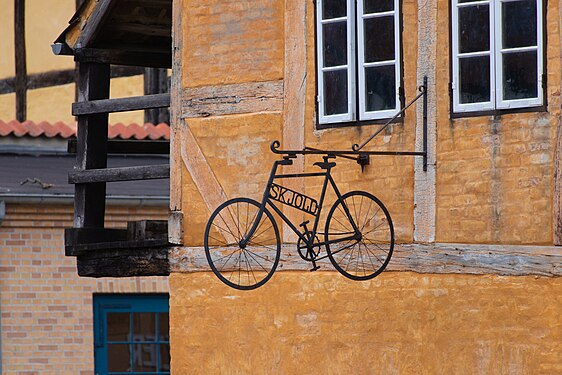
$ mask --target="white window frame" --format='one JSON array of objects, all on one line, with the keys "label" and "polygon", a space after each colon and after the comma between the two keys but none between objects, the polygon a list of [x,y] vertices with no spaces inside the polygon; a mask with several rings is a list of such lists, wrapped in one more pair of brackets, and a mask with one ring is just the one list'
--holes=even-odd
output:
[{"label": "white window frame", "polygon": [[[363,14],[363,0],[357,0],[358,21],[357,38],[358,42],[359,72],[359,113],[360,111],[359,121],[368,120],[390,118],[394,116],[400,109],[401,65],[400,67],[401,55],[401,44],[400,12],[399,14],[400,4],[399,0],[394,0],[394,10],[371,14],[367,15]],[[394,27],[395,33],[394,44],[395,56],[394,60],[368,63],[365,62],[364,33],[364,19],[388,16],[394,16]],[[366,89],[365,72],[365,67],[385,66],[394,65],[395,71],[395,108],[393,109],[366,112],[366,102],[365,93]]]},{"label": "white window frame", "polygon": [[[400,111],[401,105],[400,97],[401,79],[401,37],[400,14],[400,0],[394,0],[394,10],[390,11],[367,15],[363,15],[363,0],[346,0],[347,16],[328,20],[322,20],[323,0],[317,0],[316,7],[317,65],[317,89],[318,119],[320,124],[334,124],[347,122],[372,120],[390,118]],[[375,17],[389,16],[394,15],[395,49],[395,56],[394,60],[371,63],[365,63],[364,34],[363,19]],[[365,84],[365,67],[378,66],[387,66],[394,65],[395,69],[395,101],[396,105],[394,109],[375,111],[366,111]],[[322,25],[337,21],[347,20],[347,65],[325,68],[323,56],[323,32]],[[348,113],[333,115],[325,115],[325,106],[323,73],[327,71],[347,69],[348,85]]]},{"label": "white window frame", "polygon": [[[355,101],[355,61],[354,38],[353,30],[355,29],[355,8],[350,0],[348,0],[346,5],[347,11],[347,16],[326,20],[322,20],[323,0],[318,0],[317,7],[317,34],[317,45],[319,45],[317,74],[318,88],[318,99],[319,123],[335,123],[352,121],[355,116],[355,110],[356,106]],[[344,21],[345,19],[347,23],[347,65],[332,67],[324,67],[324,59],[322,51],[323,41],[323,25],[325,24]],[[324,105],[324,72],[338,70],[342,70],[347,69],[348,107],[348,112],[343,114],[326,115]]]},{"label": "white window frame", "polygon": [[[502,16],[501,7],[503,2],[512,2],[521,0],[478,0],[460,3],[456,0],[452,0],[452,73],[453,113],[460,113],[521,108],[543,106],[543,72],[544,68],[543,55],[543,0],[536,0],[537,8],[537,46],[503,49],[502,44]],[[537,98],[503,100],[503,76],[502,55],[506,53],[526,52],[527,51],[537,51]],[[458,13],[460,8],[485,4],[489,6],[490,49],[486,52],[459,53],[459,30]],[[463,57],[475,57],[478,56],[490,56],[490,101],[475,103],[460,103],[459,60]]]}]

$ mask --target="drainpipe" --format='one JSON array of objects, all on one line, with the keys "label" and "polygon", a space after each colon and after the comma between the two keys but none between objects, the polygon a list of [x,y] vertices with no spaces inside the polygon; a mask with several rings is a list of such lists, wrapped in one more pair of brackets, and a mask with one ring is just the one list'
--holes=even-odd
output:
[{"label": "drainpipe", "polygon": [[[5,202],[2,200],[0,200],[0,225],[1,225],[6,215],[6,209]],[[1,371],[0,373],[1,375]]]}]

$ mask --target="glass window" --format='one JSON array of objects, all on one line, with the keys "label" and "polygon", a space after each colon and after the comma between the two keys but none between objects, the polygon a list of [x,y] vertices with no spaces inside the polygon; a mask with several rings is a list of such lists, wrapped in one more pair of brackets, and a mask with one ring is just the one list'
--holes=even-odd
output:
[{"label": "glass window", "polygon": [[543,104],[542,81],[543,72],[542,33],[542,2],[538,0],[452,0],[452,20],[453,112],[464,112],[539,106]]},{"label": "glass window", "polygon": [[170,374],[168,295],[94,295],[94,322],[95,358],[96,374],[102,375],[131,374],[161,375]]},{"label": "glass window", "polygon": [[399,93],[401,75],[400,62],[399,0],[318,0],[317,7],[318,112],[320,124],[390,118],[398,112],[400,104]]}]

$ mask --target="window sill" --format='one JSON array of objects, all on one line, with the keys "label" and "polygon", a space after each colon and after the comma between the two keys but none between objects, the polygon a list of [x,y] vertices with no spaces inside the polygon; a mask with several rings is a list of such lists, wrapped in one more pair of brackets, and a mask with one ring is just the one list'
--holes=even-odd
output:
[{"label": "window sill", "polygon": [[[383,125],[387,123],[391,118],[384,118],[386,119],[381,119],[361,121],[352,121],[333,123],[321,124],[317,122],[316,127],[317,130],[322,130],[327,129],[347,127],[353,127],[375,125]],[[392,124],[399,123],[404,123],[404,117],[402,116],[391,121]]]},{"label": "window sill", "polygon": [[453,112],[449,115],[451,119],[456,119],[473,117],[492,116],[500,116],[510,114],[524,113],[539,112],[547,112],[547,108],[546,104],[541,106],[521,108],[506,109],[498,110],[473,111],[469,112]]}]

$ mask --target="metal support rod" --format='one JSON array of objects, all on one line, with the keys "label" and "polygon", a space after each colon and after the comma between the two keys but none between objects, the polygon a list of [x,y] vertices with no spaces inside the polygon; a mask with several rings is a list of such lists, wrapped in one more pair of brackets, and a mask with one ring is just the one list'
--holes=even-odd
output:
[{"label": "metal support rod", "polygon": [[427,172],[428,157],[428,153],[427,149],[428,149],[427,135],[428,119],[427,121],[428,114],[427,116],[428,111],[427,104],[428,101],[427,96],[427,92],[428,80],[427,76],[424,76],[423,81],[423,91],[424,95],[423,102],[423,172]]},{"label": "metal support rod", "polygon": [[402,109],[398,112],[390,119],[378,130],[365,141],[361,145],[355,144],[352,145],[352,149],[355,151],[359,151],[381,132],[391,123],[399,116],[402,114],[422,96],[426,94],[425,86],[420,86],[419,89],[420,93],[412,100]]}]

